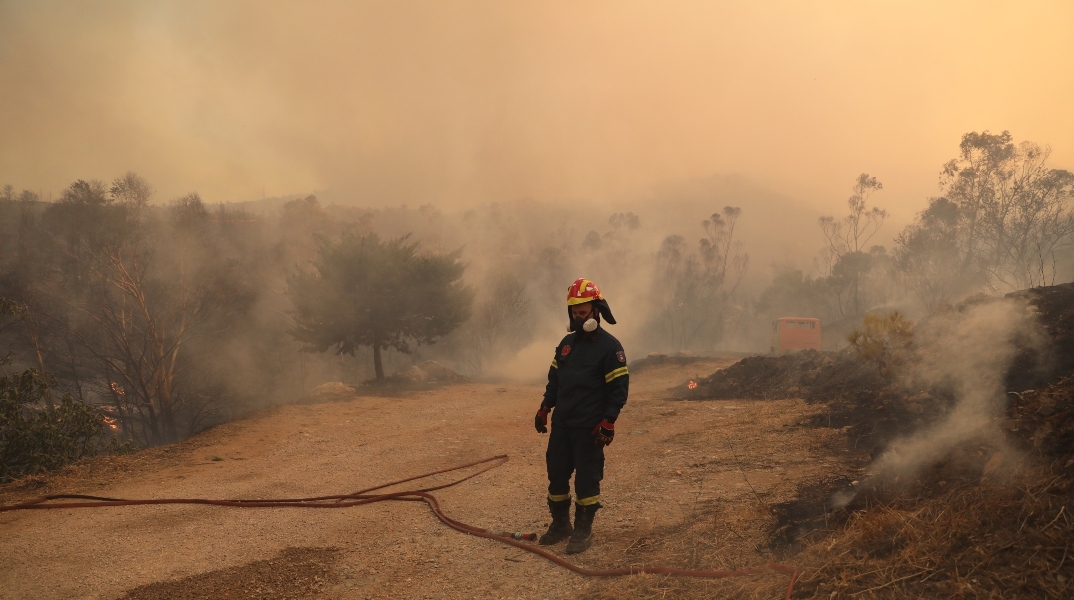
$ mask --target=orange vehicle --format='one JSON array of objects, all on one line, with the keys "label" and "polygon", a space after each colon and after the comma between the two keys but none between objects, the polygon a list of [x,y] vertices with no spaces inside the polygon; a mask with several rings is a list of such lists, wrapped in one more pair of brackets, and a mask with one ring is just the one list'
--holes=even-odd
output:
[{"label": "orange vehicle", "polygon": [[773,321],[773,332],[771,346],[771,353],[781,355],[791,351],[811,349],[820,350],[821,346],[821,324],[820,319],[796,317],[783,317]]}]

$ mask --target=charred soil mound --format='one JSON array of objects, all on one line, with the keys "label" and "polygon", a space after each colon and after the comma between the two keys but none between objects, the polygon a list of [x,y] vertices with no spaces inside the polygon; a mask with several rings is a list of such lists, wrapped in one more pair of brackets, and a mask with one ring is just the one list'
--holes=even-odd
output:
[{"label": "charred soil mound", "polygon": [[685,384],[674,389],[679,397],[690,400],[746,398],[751,399],[767,399],[800,397],[808,400],[847,396],[872,395],[887,384],[874,368],[860,361],[850,351],[830,352],[807,351],[779,356],[752,356],[696,382],[696,387]]},{"label": "charred soil mound", "polygon": [[1065,469],[1074,466],[1074,376],[1069,376],[1042,390],[1027,390],[1020,393],[1011,393],[1011,402],[1007,410],[1004,426],[1009,438],[1017,442],[1024,451],[1037,454],[1053,462],[1062,462]]},{"label": "charred soil mound", "polygon": [[631,361],[629,367],[634,374],[653,367],[665,365],[678,365],[680,366],[692,364],[701,361],[708,360],[708,358],[685,353],[668,355],[659,353],[652,353],[643,358]]},{"label": "charred soil mound", "polygon": [[1060,285],[1023,290],[1009,294],[1005,297],[1024,300],[1036,314],[1039,323],[1049,339],[1051,347],[1047,357],[1028,349],[1019,354],[1007,377],[1007,390],[1014,391],[1045,387],[1064,377],[1074,375],[1074,282]]},{"label": "charred soil mound", "polygon": [[825,402],[829,409],[815,417],[812,425],[835,428],[846,428],[852,442],[852,450],[862,450],[875,453],[895,437],[909,433],[925,424],[924,415],[944,412],[951,399],[939,392],[919,391],[907,392],[881,376],[876,367],[860,360],[852,351],[826,352],[810,350],[781,356],[751,356],[705,378],[675,387],[672,392],[679,398],[689,400],[802,398],[810,402]]}]

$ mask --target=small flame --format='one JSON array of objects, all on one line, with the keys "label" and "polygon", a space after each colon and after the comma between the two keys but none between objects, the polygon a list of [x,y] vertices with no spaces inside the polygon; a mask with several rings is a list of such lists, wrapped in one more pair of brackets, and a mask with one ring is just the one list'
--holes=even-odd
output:
[{"label": "small flame", "polygon": [[116,419],[111,417],[106,416],[102,416],[102,421],[109,427],[114,430],[118,429],[119,426],[116,423]]},{"label": "small flame", "polygon": [[125,389],[116,382],[111,382],[110,385],[111,390],[118,395],[121,396],[125,395]]},{"label": "small flame", "polygon": [[695,381],[691,380],[687,385],[688,389],[692,389],[691,390],[695,389],[699,386],[698,385]]}]

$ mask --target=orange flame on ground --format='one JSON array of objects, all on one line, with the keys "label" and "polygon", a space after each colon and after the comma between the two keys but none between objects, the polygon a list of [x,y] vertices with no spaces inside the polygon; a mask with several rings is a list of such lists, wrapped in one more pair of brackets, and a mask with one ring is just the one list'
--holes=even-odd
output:
[{"label": "orange flame on ground", "polygon": [[688,389],[694,389],[698,387],[698,385],[695,381],[691,380],[687,385]]},{"label": "orange flame on ground", "polygon": [[102,421],[109,427],[114,430],[118,429],[118,425],[116,423],[116,419],[108,416],[103,416]]}]

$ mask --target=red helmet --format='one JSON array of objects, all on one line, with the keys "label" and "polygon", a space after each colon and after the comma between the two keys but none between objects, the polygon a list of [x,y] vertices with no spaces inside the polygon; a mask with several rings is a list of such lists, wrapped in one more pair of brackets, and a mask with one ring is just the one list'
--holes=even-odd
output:
[{"label": "red helmet", "polygon": [[568,289],[567,305],[570,306],[603,299],[599,289],[594,282],[583,278],[578,278]]},{"label": "red helmet", "polygon": [[569,316],[570,306],[589,302],[593,302],[602,318],[610,324],[616,324],[607,302],[603,297],[597,285],[593,282],[584,278],[580,278],[575,280],[568,290],[567,303]]}]

